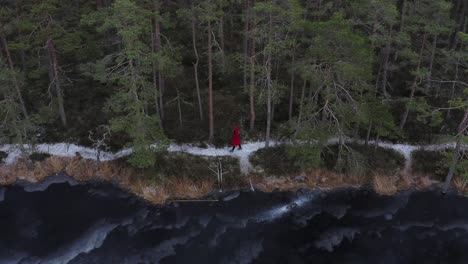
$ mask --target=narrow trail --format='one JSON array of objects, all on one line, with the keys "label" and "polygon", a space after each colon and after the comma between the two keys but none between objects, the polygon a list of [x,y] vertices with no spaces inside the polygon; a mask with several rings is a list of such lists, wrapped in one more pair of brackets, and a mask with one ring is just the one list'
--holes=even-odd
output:
[{"label": "narrow trail", "polygon": [[[192,144],[171,144],[168,149],[169,152],[181,152],[194,155],[214,157],[219,156],[231,156],[239,159],[241,172],[245,174],[252,170],[252,165],[248,159],[252,154],[260,149],[265,148],[265,142],[260,141],[258,142],[247,142],[242,145],[242,150],[229,151],[230,147],[222,148],[218,148],[211,146],[204,148],[198,147]],[[94,160],[98,160],[98,150],[73,144],[60,143],[54,144],[39,144],[34,147],[34,152],[45,153],[55,156],[64,157],[74,157],[79,153],[82,158]],[[412,153],[417,150],[434,151],[438,151],[455,148],[455,142],[441,144],[425,145],[397,144],[382,142],[369,141],[369,145],[373,145],[377,144],[377,146],[395,151],[400,154],[405,158],[405,163],[404,170],[410,170],[412,163]],[[9,155],[4,159],[5,165],[11,165],[15,163],[22,154],[20,146],[16,145],[4,145],[0,147],[0,151],[6,152]],[[101,151],[99,154],[99,160],[104,161],[108,161],[113,160],[127,156],[132,153],[132,149],[127,148],[115,153]],[[355,143],[364,145],[366,141],[360,140],[345,139],[344,143]],[[288,144],[288,142],[270,142],[271,147],[281,144]],[[339,140],[335,138],[328,140],[328,144],[336,144]],[[463,144],[462,149],[468,150],[468,144]],[[24,145],[21,149],[30,149],[30,146]]]}]

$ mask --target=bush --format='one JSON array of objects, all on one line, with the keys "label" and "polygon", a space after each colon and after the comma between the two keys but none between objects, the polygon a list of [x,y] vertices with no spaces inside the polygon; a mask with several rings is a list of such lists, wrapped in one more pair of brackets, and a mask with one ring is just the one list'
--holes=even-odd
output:
[{"label": "bush", "polygon": [[310,169],[319,167],[321,163],[321,149],[315,146],[311,145],[307,145],[303,144],[305,145],[286,146],[286,152],[287,156],[291,158],[294,162],[294,166],[300,168],[302,171]]},{"label": "bush", "polygon": [[7,159],[8,154],[6,152],[2,151],[0,151],[0,162],[1,164],[6,157]]},{"label": "bush", "polygon": [[322,150],[322,159],[323,165],[328,169],[335,170],[346,173],[351,173],[359,175],[374,173],[375,172],[381,174],[394,174],[403,167],[405,161],[404,157],[395,151],[379,147],[351,144],[342,148],[342,155],[340,164],[338,164],[338,156],[339,146],[337,145],[327,146],[323,152]]},{"label": "bush", "polygon": [[285,145],[281,145],[273,147],[260,149],[253,154],[250,158],[250,161],[254,167],[261,167],[266,175],[274,175],[276,176],[285,175],[298,172],[301,169],[295,161],[294,156],[290,154]]},{"label": "bush", "polygon": [[149,168],[155,165],[155,152],[151,149],[149,148],[135,147],[133,153],[129,156],[127,161],[133,166],[137,168]]},{"label": "bush", "polygon": [[[413,153],[412,158],[412,170],[417,173],[428,174],[434,176],[439,180],[443,181],[452,163],[452,159],[453,151],[449,150],[445,151],[430,151],[418,150]],[[468,171],[468,157],[462,155],[458,164],[456,170],[454,174],[455,177],[465,176]]]},{"label": "bush", "polygon": [[255,166],[263,169],[266,175],[285,175],[307,170],[312,168],[323,167],[332,170],[355,175],[367,175],[374,172],[381,174],[392,174],[401,169],[404,165],[404,157],[396,152],[391,150],[384,149],[379,147],[375,149],[374,146],[348,145],[342,149],[341,157],[341,161],[338,163],[338,145],[327,146],[320,150],[309,145],[304,145],[288,146],[283,145],[259,150],[250,157],[251,163]]},{"label": "bush", "polygon": [[[215,157],[205,157],[187,154],[185,153],[176,153],[162,152],[156,154],[155,162],[154,166],[145,170],[145,174],[147,174],[151,177],[154,177],[162,179],[172,176],[189,178],[195,180],[200,180],[204,178],[212,178],[217,176],[208,168],[216,166],[218,159]],[[223,156],[219,158],[223,167],[223,171],[230,171],[223,176],[225,179],[237,177],[241,176],[239,162],[237,158]]]},{"label": "bush", "polygon": [[436,176],[440,179],[444,178],[444,173],[440,173],[443,171],[440,167],[440,163],[444,158],[443,152],[436,152],[430,151],[418,150],[412,153],[412,171],[416,173],[427,174],[431,175]]},{"label": "bush", "polygon": [[41,153],[33,152],[33,153],[29,155],[29,157],[31,161],[36,161],[34,162],[39,161],[37,162],[43,161],[48,158],[52,156],[51,155],[47,153]]}]

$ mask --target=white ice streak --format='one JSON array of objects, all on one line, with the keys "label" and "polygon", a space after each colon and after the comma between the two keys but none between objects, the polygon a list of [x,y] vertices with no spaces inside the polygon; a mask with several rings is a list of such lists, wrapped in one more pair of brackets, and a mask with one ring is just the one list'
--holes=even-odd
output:
[{"label": "white ice streak", "polygon": [[246,264],[253,263],[263,250],[263,238],[262,240],[256,241],[244,241],[244,242],[240,244],[238,248],[234,250],[233,255],[234,256],[226,256],[224,260],[220,262],[222,263],[231,264]]},{"label": "white ice streak", "polygon": [[159,244],[155,247],[148,250],[144,256],[150,258],[152,263],[160,263],[161,258],[162,259],[176,254],[176,247],[180,245],[184,245],[190,241],[194,237],[198,236],[201,232],[200,228],[199,230],[195,230],[188,233],[182,236],[174,237]]},{"label": "white ice streak", "polygon": [[315,196],[310,194],[309,195],[305,195],[297,198],[290,203],[276,206],[266,211],[262,212],[254,218],[258,222],[269,221],[273,221],[282,217],[295,208],[299,208],[303,206],[307,203],[313,200]]},{"label": "white ice streak", "polygon": [[45,258],[41,263],[56,264],[66,264],[82,253],[88,253],[97,248],[101,247],[106,238],[108,234],[118,226],[118,224],[113,224],[102,222],[94,225],[92,228],[88,229],[86,233],[72,243],[60,249],[54,253]]},{"label": "white ice streak", "polygon": [[326,250],[330,252],[332,252],[336,246],[340,245],[346,237],[349,241],[353,240],[355,235],[360,233],[359,229],[353,228],[336,228],[338,229],[333,229],[325,232],[321,234],[320,239],[315,242],[315,246],[318,248]]}]

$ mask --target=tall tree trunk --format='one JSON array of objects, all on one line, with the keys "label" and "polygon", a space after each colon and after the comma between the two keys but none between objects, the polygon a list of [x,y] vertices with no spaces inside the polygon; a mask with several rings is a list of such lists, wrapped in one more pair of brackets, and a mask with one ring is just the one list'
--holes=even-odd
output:
[{"label": "tall tree trunk", "polygon": [[[400,19],[399,32],[402,32],[404,27],[406,15],[407,3],[408,0],[403,0],[402,5],[400,16]],[[394,61],[396,61],[398,57],[399,52],[395,52],[394,55]]]},{"label": "tall tree trunk", "polygon": [[65,128],[67,125],[67,120],[64,107],[64,102],[63,93],[61,87],[59,76],[58,64],[57,59],[55,47],[52,39],[50,37],[47,41],[47,47],[50,59],[52,70],[53,76],[53,80],[58,103],[58,109],[62,124]]},{"label": "tall tree trunk", "polygon": [[[164,103],[163,96],[165,91],[163,76],[158,66],[157,71],[158,80],[159,92],[159,100],[160,114],[160,118],[163,122],[164,118]],[[153,21],[154,21],[155,37],[155,50],[157,53],[161,51],[162,46],[161,43],[161,36],[160,23],[157,16],[156,16]],[[155,10],[155,11],[159,16],[159,9],[156,5]]]},{"label": "tall tree trunk", "polygon": [[404,130],[403,129],[405,125],[406,124],[410,109],[409,108],[408,104],[409,104],[413,101],[414,97],[414,95],[417,85],[416,80],[412,85],[410,94],[409,101],[405,107],[405,111],[402,117],[399,128],[400,130]]},{"label": "tall tree trunk", "polygon": [[133,96],[134,102],[134,106],[136,106],[136,121],[134,124],[136,127],[136,138],[140,139],[144,138],[144,134],[143,127],[144,126],[142,118],[145,114],[144,107],[142,107],[142,105],[138,95],[138,88],[136,84],[137,82],[137,75],[135,71],[134,62],[133,60],[130,60],[129,63],[130,72],[131,76],[131,87],[130,91]]},{"label": "tall tree trunk", "polygon": [[460,152],[462,139],[462,136],[459,136],[456,142],[456,145],[453,152],[452,157],[452,161],[443,186],[442,193],[446,193],[449,187],[451,181],[455,172],[460,156]]},{"label": "tall tree trunk", "polygon": [[[21,69],[22,67],[23,75],[26,71],[26,58],[25,49],[21,47],[20,51]],[[18,23],[19,24],[21,20],[21,10],[22,4],[20,0],[16,0],[15,2],[16,8],[16,23]],[[17,27],[17,33],[20,38],[22,35],[21,27]]]},{"label": "tall tree trunk", "polygon": [[428,72],[426,82],[425,89],[427,94],[430,92],[432,75],[434,61],[437,43],[437,41],[438,35],[434,35],[432,44],[430,60]]},{"label": "tall tree trunk", "polygon": [[[155,106],[156,112],[158,117],[159,125],[162,129],[162,120],[159,103],[159,99],[160,93],[158,89],[158,79],[157,74],[158,76],[157,66],[156,62],[152,62],[152,80],[154,93],[155,101]],[[152,25],[153,25],[151,33],[151,50],[154,55],[156,52],[156,31],[154,25],[155,25],[154,21],[154,17],[152,20]]]},{"label": "tall tree trunk", "polygon": [[343,149],[344,143],[343,136],[340,132],[338,148],[337,158],[337,161],[335,165],[335,169],[341,172],[343,168]]},{"label": "tall tree trunk", "polygon": [[244,27],[243,54],[244,66],[243,79],[244,91],[248,90],[247,89],[247,85],[248,57],[248,51],[249,37],[249,33],[250,13],[250,0],[245,0],[245,13],[244,17],[245,21],[244,22]]},{"label": "tall tree trunk", "polygon": [[219,29],[218,33],[220,41],[221,55],[221,66],[223,74],[225,71],[225,49],[224,30],[224,15],[225,14],[221,15],[219,23]]},{"label": "tall tree trunk", "polygon": [[455,78],[453,83],[452,84],[450,94],[449,107],[447,111],[446,117],[448,120],[451,116],[451,109],[450,109],[452,106],[451,102],[453,99],[455,93],[456,83],[458,80],[459,64],[459,60],[458,58],[455,67]]},{"label": "tall tree trunk", "polygon": [[454,27],[452,35],[450,41],[450,46],[452,50],[455,50],[458,45],[460,41],[460,39],[458,35],[458,32],[465,32],[466,26],[467,12],[468,8],[468,4],[466,1],[462,0],[458,0],[456,5],[454,9],[455,14],[456,27]]},{"label": "tall tree trunk", "polygon": [[295,130],[294,137],[296,137],[298,132],[299,132],[302,120],[303,110],[304,103],[305,97],[305,91],[307,83],[307,79],[306,81],[304,78],[303,83],[301,90],[301,95],[299,105],[298,117],[297,119],[296,126]]},{"label": "tall tree trunk", "polygon": [[181,103],[181,97],[179,89],[176,86],[177,98],[177,102],[179,117],[179,124],[181,130],[183,127],[183,117]]},{"label": "tall tree trunk", "polygon": [[2,44],[3,48],[4,48],[8,63],[10,68],[12,72],[13,81],[18,99],[20,103],[23,114],[26,120],[29,120],[29,116],[24,102],[20,87],[19,80],[17,79],[16,72],[14,68],[14,65],[11,54],[9,49],[8,42],[5,35],[3,33],[1,36]]},{"label": "tall tree trunk", "polygon": [[371,122],[369,124],[366,135],[365,144],[365,146],[368,146],[368,142],[369,142],[372,129],[373,124],[371,120]]},{"label": "tall tree trunk", "polygon": [[208,83],[209,115],[209,141],[213,141],[214,139],[214,125],[213,104],[213,78],[212,51],[212,35],[213,33],[212,28],[211,21],[208,21]]},{"label": "tall tree trunk", "polygon": [[[268,48],[266,61],[265,65],[266,69],[267,94],[267,121],[265,141],[265,147],[269,148],[270,138],[271,129],[272,95],[272,88],[273,90],[272,84],[273,86],[272,79],[272,60],[271,47],[266,47]],[[269,18],[268,43],[267,45],[272,45],[272,38],[271,36],[272,32],[271,28],[272,22],[272,15],[270,10]]]},{"label": "tall tree trunk", "polygon": [[413,101],[415,92],[418,84],[419,78],[420,78],[418,74],[419,74],[420,69],[422,60],[422,53],[424,49],[425,44],[427,35],[424,32],[423,41],[420,50],[418,60],[416,71],[416,75],[413,82],[411,86],[411,90],[408,104],[406,104],[405,109],[405,111],[402,117],[399,128],[401,130],[403,129],[406,123],[409,113],[410,109],[409,108],[409,104]]},{"label": "tall tree trunk", "polygon": [[267,77],[266,75],[267,87],[267,121],[265,143],[265,147],[269,147],[270,135],[271,129],[271,125],[272,105],[272,92],[271,65],[271,52],[268,52],[268,57],[266,63],[266,71]]},{"label": "tall tree trunk", "polygon": [[378,145],[380,138],[380,134],[381,133],[377,132],[376,139],[374,143],[374,151],[375,153],[378,147]]},{"label": "tall tree trunk", "polygon": [[[250,68],[249,66],[250,76],[249,80],[250,82],[249,92],[250,114],[250,132],[254,131],[255,122],[256,118],[255,103],[255,48],[256,50],[255,41],[254,27],[255,23],[255,14],[249,10],[250,14],[249,17],[251,18],[252,22],[251,30],[248,36],[250,39]],[[252,7],[255,3],[255,0],[252,1]],[[251,0],[246,0],[249,1]]]},{"label": "tall tree trunk", "polygon": [[203,114],[202,102],[201,98],[198,74],[199,56],[197,47],[196,42],[196,19],[193,13],[192,16],[192,37],[192,43],[196,61],[193,64],[194,69],[195,81],[197,95],[199,110],[200,121],[204,119]]},{"label": "tall tree trunk", "polygon": [[384,55],[384,62],[382,71],[382,93],[385,98],[386,98],[390,97],[387,90],[388,74],[388,65],[390,54],[390,45],[388,42],[384,50],[385,54]]},{"label": "tall tree trunk", "polygon": [[383,66],[383,61],[380,57],[382,56],[378,56],[379,60],[379,66],[376,78],[375,85],[375,95],[377,96],[379,89],[379,85],[381,78]]},{"label": "tall tree trunk", "polygon": [[[295,74],[295,70],[293,69],[291,73],[290,90],[289,106],[288,117],[289,121],[293,120],[292,119],[293,108],[294,94],[294,88]],[[293,50],[292,61],[293,68],[294,68],[295,58],[295,50]]]},{"label": "tall tree trunk", "polygon": [[400,20],[400,32],[402,31],[404,26],[405,20],[406,16],[405,18],[407,5],[407,0],[403,0],[401,13]]}]

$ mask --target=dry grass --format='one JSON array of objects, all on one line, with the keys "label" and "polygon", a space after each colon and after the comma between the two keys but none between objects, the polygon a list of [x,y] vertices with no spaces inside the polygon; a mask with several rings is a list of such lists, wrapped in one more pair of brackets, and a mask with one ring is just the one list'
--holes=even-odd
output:
[{"label": "dry grass", "polygon": [[398,180],[398,177],[385,175],[375,175],[373,178],[373,187],[376,192],[380,194],[387,195],[391,195],[395,194],[398,190],[397,184]]},{"label": "dry grass", "polygon": [[366,177],[358,176],[352,176],[321,169],[317,169],[298,175],[294,175],[279,177],[267,177],[255,175],[251,177],[253,186],[257,189],[266,192],[270,192],[275,190],[288,191],[296,190],[302,188],[324,188],[328,189],[348,186],[357,187],[364,185],[367,181]]},{"label": "dry grass", "polygon": [[155,184],[145,180],[138,178],[121,185],[130,191],[154,204],[163,204],[170,199],[198,199],[206,196],[213,188],[214,184],[214,180],[208,180],[195,181],[185,178],[171,177],[165,181],[158,184]]},{"label": "dry grass", "polygon": [[259,190],[265,192],[271,192],[276,190],[287,191],[294,190],[303,187],[303,184],[295,182],[293,178],[291,177],[267,177],[256,175],[252,175],[251,178],[252,184],[256,190]]},{"label": "dry grass", "polygon": [[467,191],[468,180],[461,178],[455,178],[453,182],[454,187],[459,191],[464,193],[465,192]]},{"label": "dry grass", "polygon": [[438,183],[439,182],[432,179],[429,176],[425,175],[418,175],[416,179],[415,185],[418,190],[423,190],[428,188],[432,186],[436,183]]},{"label": "dry grass", "polygon": [[206,196],[213,188],[215,180],[210,178],[209,179],[201,180],[196,182],[190,179],[184,178],[178,178],[172,177],[165,185],[165,187],[168,191],[171,197],[180,198],[198,198]]},{"label": "dry grass", "polygon": [[407,174],[406,172],[399,175],[399,180],[397,184],[397,188],[400,190],[405,190],[409,189],[415,185],[417,178],[415,175],[408,173]]},{"label": "dry grass", "polygon": [[331,171],[320,169],[309,172],[306,176],[307,185],[311,187],[327,188],[335,188],[347,186],[358,187],[362,186],[367,183],[367,178],[363,176],[355,175],[348,175]]},{"label": "dry grass", "polygon": [[12,172],[11,168],[6,166],[2,166],[1,168],[0,166],[0,185],[8,185],[12,184],[16,181],[16,177],[13,175],[17,175],[13,173]]},{"label": "dry grass", "polygon": [[129,185],[128,186],[130,191],[136,194],[146,200],[154,204],[163,204],[169,199],[169,195],[166,191],[162,186],[158,186],[148,185],[148,183],[141,180],[136,180],[133,184]]},{"label": "dry grass", "polygon": [[[14,166],[0,166],[0,185],[12,184],[18,179],[26,180],[32,182],[39,182],[49,176],[64,172],[74,178],[81,181],[93,179],[114,180],[119,183],[121,187],[133,193],[154,204],[162,204],[171,199],[196,199],[204,197],[217,186],[214,176],[196,180],[185,177],[170,177],[158,183],[150,180],[143,172],[128,167],[118,162],[104,162],[98,163],[91,160],[85,160],[78,157],[70,158],[51,157],[39,162],[32,162],[20,159]],[[268,177],[257,175],[251,175],[247,177],[235,177],[229,180],[223,186],[225,190],[244,188],[248,188],[250,179],[255,189],[266,192],[278,191],[292,191],[302,188],[324,188],[328,189],[348,186],[360,187],[371,183],[376,192],[386,195],[392,195],[398,191],[415,187],[419,189],[425,189],[434,185],[435,181],[426,175],[403,174],[389,175],[377,175],[370,177],[347,175],[317,168],[306,173],[276,177]],[[460,191],[468,191],[468,181],[455,178],[453,185]]]}]

